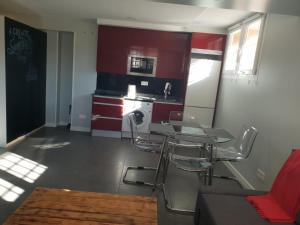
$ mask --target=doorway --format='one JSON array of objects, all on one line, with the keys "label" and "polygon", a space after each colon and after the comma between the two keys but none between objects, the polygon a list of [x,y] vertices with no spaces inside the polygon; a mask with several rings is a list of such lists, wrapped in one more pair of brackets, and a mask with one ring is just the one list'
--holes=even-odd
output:
[{"label": "doorway", "polygon": [[66,126],[69,128],[71,124],[72,100],[73,75],[73,71],[74,41],[74,33],[70,32],[56,31],[47,31],[47,60],[46,105],[46,126],[54,127],[59,126]]}]

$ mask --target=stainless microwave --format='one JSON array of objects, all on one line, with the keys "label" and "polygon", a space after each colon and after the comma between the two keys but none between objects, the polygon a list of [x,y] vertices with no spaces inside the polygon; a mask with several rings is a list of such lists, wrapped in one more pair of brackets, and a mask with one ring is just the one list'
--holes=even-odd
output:
[{"label": "stainless microwave", "polygon": [[127,74],[131,75],[150,76],[155,76],[156,72],[157,61],[157,57],[141,56],[135,55],[131,55],[127,57],[129,58],[128,59]]}]

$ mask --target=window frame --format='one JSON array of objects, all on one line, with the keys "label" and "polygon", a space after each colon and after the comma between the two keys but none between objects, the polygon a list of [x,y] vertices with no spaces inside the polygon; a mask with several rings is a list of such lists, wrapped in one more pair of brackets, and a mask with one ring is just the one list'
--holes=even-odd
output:
[{"label": "window frame", "polygon": [[[229,28],[227,36],[228,39],[227,39],[224,57],[224,63],[223,74],[234,75],[235,75],[239,64],[239,53],[241,45],[242,34],[243,34],[242,26],[239,25],[241,24],[237,24],[230,28]],[[230,39],[228,38],[230,34],[236,32],[237,30],[241,30],[241,36],[238,49],[235,69],[233,70],[225,70],[226,61],[227,53],[229,48],[229,44],[230,44],[228,40]]]},{"label": "window frame", "polygon": [[[240,29],[241,31],[240,43],[239,44],[237,57],[235,70],[226,70],[224,66],[223,73],[225,75],[231,75],[241,77],[247,77],[256,76],[258,71],[258,66],[260,59],[264,30],[266,18],[267,17],[263,14],[256,14],[229,28],[227,34],[228,36],[232,33]],[[249,25],[253,23],[258,20],[261,20],[260,28],[259,33],[257,47],[256,51],[252,70],[244,71],[240,71],[239,69],[242,52],[243,45],[245,42],[247,34],[247,29]],[[230,44],[227,40],[225,51],[224,65],[225,65],[226,61],[226,56]]]}]

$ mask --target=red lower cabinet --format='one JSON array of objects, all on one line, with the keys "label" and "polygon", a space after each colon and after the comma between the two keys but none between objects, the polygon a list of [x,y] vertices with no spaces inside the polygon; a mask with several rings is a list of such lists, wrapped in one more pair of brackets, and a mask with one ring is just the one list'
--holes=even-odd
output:
[{"label": "red lower cabinet", "polygon": [[120,119],[114,119],[98,118],[92,122],[92,129],[95,130],[100,130],[117,131],[121,131],[122,129],[122,120]]},{"label": "red lower cabinet", "polygon": [[93,99],[93,103],[104,103],[118,105],[123,105],[123,99],[121,98],[105,97],[100,97],[94,96]]},{"label": "red lower cabinet", "polygon": [[105,103],[95,103],[94,101],[93,106],[93,110],[92,108],[93,116],[96,117],[105,117],[118,118],[122,119],[123,107],[123,105],[112,105]]},{"label": "red lower cabinet", "polygon": [[117,98],[109,98],[93,96],[92,116],[91,127],[92,131],[92,135],[98,136],[121,137],[123,112],[123,99]]},{"label": "red lower cabinet", "polygon": [[152,122],[168,121],[169,119],[169,115],[171,111],[180,111],[182,112],[184,108],[183,104],[165,103],[154,103],[153,107],[152,118]]}]

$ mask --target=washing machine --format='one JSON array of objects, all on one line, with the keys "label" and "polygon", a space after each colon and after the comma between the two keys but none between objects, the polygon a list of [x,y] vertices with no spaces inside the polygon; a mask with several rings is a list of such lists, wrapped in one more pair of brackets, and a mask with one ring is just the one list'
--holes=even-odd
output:
[{"label": "washing machine", "polygon": [[149,133],[149,126],[151,122],[152,118],[153,102],[149,101],[140,100],[134,99],[125,99],[124,102],[123,111],[122,132],[122,137],[129,138],[131,137],[130,123],[129,119],[129,115],[130,113],[134,113],[136,117],[136,123],[137,129],[139,133]]}]

